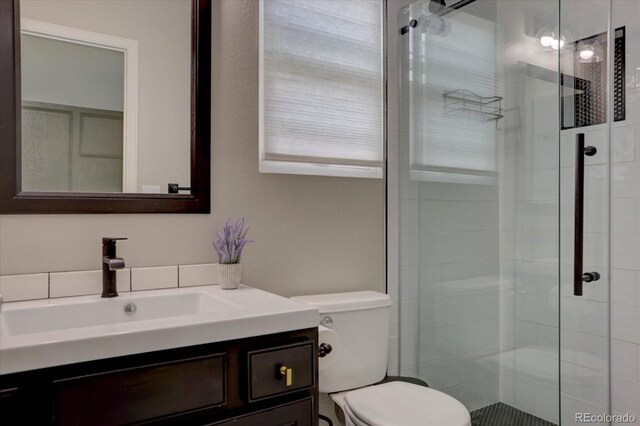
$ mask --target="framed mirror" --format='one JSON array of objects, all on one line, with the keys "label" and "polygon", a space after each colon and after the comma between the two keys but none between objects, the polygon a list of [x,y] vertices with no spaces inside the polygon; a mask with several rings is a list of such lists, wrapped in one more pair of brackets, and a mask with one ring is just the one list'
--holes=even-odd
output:
[{"label": "framed mirror", "polygon": [[0,214],[53,213],[210,213],[211,0],[131,0],[118,2],[63,0],[54,2],[38,0],[0,1]]}]

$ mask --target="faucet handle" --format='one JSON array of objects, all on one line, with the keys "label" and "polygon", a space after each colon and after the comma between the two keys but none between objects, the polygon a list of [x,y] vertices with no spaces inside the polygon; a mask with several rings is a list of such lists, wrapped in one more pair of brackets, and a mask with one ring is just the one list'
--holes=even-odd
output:
[{"label": "faucet handle", "polygon": [[111,245],[115,245],[116,241],[121,240],[126,240],[129,238],[123,237],[103,237],[102,240],[102,244],[105,245],[109,244]]}]

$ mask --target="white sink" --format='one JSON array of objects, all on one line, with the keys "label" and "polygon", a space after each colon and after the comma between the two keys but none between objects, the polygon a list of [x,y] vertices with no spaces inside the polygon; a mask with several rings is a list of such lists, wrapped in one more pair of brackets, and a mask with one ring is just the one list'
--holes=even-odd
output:
[{"label": "white sink", "polygon": [[0,310],[0,375],[15,372],[104,358],[235,339],[313,327],[317,326],[318,311],[305,304],[243,285],[238,290],[222,290],[217,285],[124,293],[115,298],[103,299],[97,295],[22,302],[4,303]]},{"label": "white sink", "polygon": [[106,299],[92,297],[58,299],[42,305],[25,306],[20,309],[6,309],[1,313],[2,327],[7,336],[13,336],[62,330],[73,330],[83,328],[130,322],[169,318],[190,315],[197,315],[206,313],[227,312],[234,309],[242,309],[239,305],[227,301],[208,292],[166,292],[151,294],[147,292],[129,293],[121,297]]}]

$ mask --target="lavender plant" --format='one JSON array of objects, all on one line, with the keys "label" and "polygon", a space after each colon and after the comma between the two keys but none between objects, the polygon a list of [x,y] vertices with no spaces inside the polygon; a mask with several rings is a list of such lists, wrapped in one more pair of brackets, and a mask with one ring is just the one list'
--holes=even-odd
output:
[{"label": "lavender plant", "polygon": [[245,238],[249,228],[244,228],[244,218],[239,218],[236,222],[232,224],[230,219],[227,220],[223,228],[222,233],[216,229],[215,231],[217,238],[213,243],[213,245],[217,253],[220,264],[236,264],[240,262],[242,252],[246,244],[250,242],[256,242],[253,240],[249,240]]}]

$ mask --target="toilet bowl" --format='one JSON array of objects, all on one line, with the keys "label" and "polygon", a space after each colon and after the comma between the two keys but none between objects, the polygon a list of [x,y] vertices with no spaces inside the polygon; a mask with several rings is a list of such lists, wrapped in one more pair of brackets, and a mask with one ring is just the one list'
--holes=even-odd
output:
[{"label": "toilet bowl", "polygon": [[445,393],[419,385],[399,381],[376,384],[386,376],[391,298],[385,294],[371,291],[293,297],[293,299],[318,307],[320,323],[324,326],[333,329],[337,335],[337,346],[331,354],[331,362],[319,362],[319,391],[328,394],[344,414],[346,426],[471,426],[470,414],[463,404]]}]

